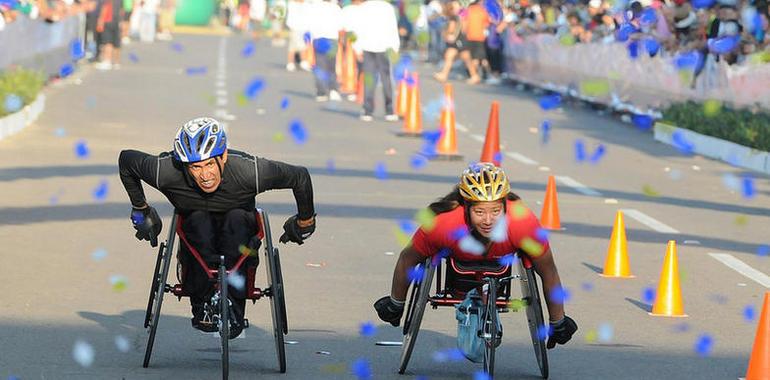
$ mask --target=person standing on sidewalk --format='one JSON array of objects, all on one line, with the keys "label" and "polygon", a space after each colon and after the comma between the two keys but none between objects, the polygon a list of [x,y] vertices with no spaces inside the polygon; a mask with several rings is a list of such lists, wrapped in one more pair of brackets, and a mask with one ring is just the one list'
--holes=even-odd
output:
[{"label": "person standing on sidewalk", "polygon": [[315,54],[316,65],[313,70],[316,86],[316,101],[322,102],[327,100],[340,101],[341,97],[339,92],[336,74],[336,58],[339,33],[342,28],[342,21],[341,10],[335,0],[324,0],[315,4],[310,8],[311,12],[310,33]]},{"label": "person standing on sidewalk", "polygon": [[123,0],[102,0],[99,11],[95,29],[98,34],[98,39],[100,46],[100,61],[94,67],[99,70],[105,70],[118,69],[120,65],[121,32],[120,25],[123,15]]},{"label": "person standing on sidewalk", "polygon": [[400,45],[398,26],[394,7],[388,2],[381,0],[366,0],[360,5],[358,23],[357,38],[353,46],[356,51],[363,54],[364,89],[365,93],[364,108],[360,120],[367,121],[373,121],[374,99],[374,93],[377,85],[378,77],[382,84],[385,101],[385,120],[390,121],[398,121],[398,116],[393,113],[393,94],[390,69],[389,53],[397,55]]},{"label": "person standing on sidewalk", "polygon": [[303,0],[289,0],[287,6],[286,25],[289,30],[289,37],[287,53],[287,59],[286,70],[290,72],[296,71],[296,57],[298,53],[301,57],[300,62],[300,67],[306,71],[311,71],[310,65],[302,54],[306,47],[304,39],[304,35],[307,31],[307,26],[309,22],[309,17],[308,10],[309,3]]}]

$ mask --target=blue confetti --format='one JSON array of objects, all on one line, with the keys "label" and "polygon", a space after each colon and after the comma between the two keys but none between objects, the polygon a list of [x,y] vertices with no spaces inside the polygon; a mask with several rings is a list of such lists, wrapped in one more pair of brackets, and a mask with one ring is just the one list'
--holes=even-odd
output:
[{"label": "blue confetti", "polygon": [[281,110],[286,110],[289,106],[289,104],[290,102],[288,97],[284,97],[281,99],[280,106]]},{"label": "blue confetti", "polygon": [[312,38],[310,32],[305,32],[303,35],[303,39],[305,43],[305,44],[309,44],[311,42]]},{"label": "blue confetti", "polygon": [[736,49],[739,45],[740,39],[740,34],[735,36],[725,36],[716,38],[708,39],[707,46],[710,51],[715,54],[726,54],[731,52]]},{"label": "blue confetti", "polygon": [[411,57],[407,55],[402,55],[394,66],[393,70],[395,79],[398,83],[402,80],[406,80],[408,82],[412,78],[407,74],[414,71],[413,62]]},{"label": "blue confetti", "polygon": [[422,137],[426,142],[431,143],[437,143],[441,136],[442,131],[440,130],[431,130],[429,131],[424,131]]},{"label": "blue confetti", "polygon": [[744,175],[742,178],[742,194],[744,198],[750,199],[754,197],[755,196],[754,179],[749,175]]},{"label": "blue confetti", "polygon": [[183,47],[180,43],[176,42],[175,42],[171,44],[172,51],[173,50],[177,52],[181,52],[183,51]]},{"label": "blue confetti", "polygon": [[366,380],[371,379],[371,371],[370,366],[367,360],[363,358],[358,358],[351,366],[351,370],[352,374],[356,376],[360,380]]},{"label": "blue confetti", "polygon": [[548,241],[549,235],[549,231],[543,228],[537,228],[535,233],[535,237],[538,241],[543,242],[544,242]]},{"label": "blue confetti", "polygon": [[581,285],[582,290],[589,292],[593,290],[594,286],[592,283],[587,282],[583,282]]},{"label": "blue confetti", "polygon": [[321,39],[317,39],[313,40],[313,45],[314,49],[317,54],[325,54],[329,53],[333,46],[333,44],[332,40],[325,38],[319,38]]},{"label": "blue confetti", "polygon": [[748,322],[753,322],[755,318],[755,310],[753,305],[748,305],[744,307],[743,311],[743,315],[744,319]]},{"label": "blue confetti", "polygon": [[138,63],[139,59],[137,55],[134,53],[129,53],[128,56],[129,60],[133,63]]},{"label": "blue confetti", "polygon": [[655,295],[656,291],[651,287],[646,287],[645,289],[644,287],[642,294],[642,298],[645,303],[651,304],[655,299]]},{"label": "blue confetti", "polygon": [[546,111],[554,109],[559,107],[561,102],[561,97],[558,93],[544,96],[539,99],[539,105],[542,109]]},{"label": "blue confetti", "polygon": [[493,156],[493,162],[497,164],[499,166],[503,159],[503,155],[502,152],[498,151]]},{"label": "blue confetti", "polygon": [[247,85],[244,90],[244,94],[248,99],[252,99],[256,98],[263,89],[265,84],[263,77],[254,77]]},{"label": "blue confetti", "polygon": [[375,174],[375,178],[379,179],[380,180],[386,180],[388,179],[388,175],[386,166],[384,162],[378,162],[376,165],[374,170]]},{"label": "blue confetti", "polygon": [[575,152],[575,159],[578,163],[583,162],[586,158],[585,145],[582,139],[577,139],[574,144]]},{"label": "blue confetti", "polygon": [[91,254],[92,259],[95,261],[100,261],[104,259],[107,255],[107,251],[105,249],[101,248],[96,250]]},{"label": "blue confetti", "polygon": [[463,238],[469,234],[468,228],[464,225],[459,227],[452,231],[451,230],[450,237],[454,240],[459,240]]},{"label": "blue confetti", "polygon": [[90,153],[90,151],[87,145],[86,141],[81,139],[77,141],[74,148],[75,152],[77,158],[81,159],[85,159],[89,157]]},{"label": "blue confetti", "polygon": [[694,144],[688,141],[686,137],[682,131],[678,130],[672,133],[671,138],[672,136],[672,141],[675,147],[682,153],[686,155],[692,154],[694,149]]},{"label": "blue confetti", "polygon": [[514,254],[508,254],[499,258],[498,261],[500,265],[509,266],[514,266],[518,261],[518,256]]},{"label": "blue confetti", "polygon": [[8,94],[4,100],[4,108],[7,113],[12,113],[16,112],[22,108],[23,104],[23,100],[18,95],[14,94]]},{"label": "blue confetti", "polygon": [[317,66],[313,67],[312,71],[315,77],[319,80],[323,82],[328,81],[330,78],[330,73]]},{"label": "blue confetti", "polygon": [[361,324],[359,330],[360,335],[366,337],[371,337],[375,335],[377,331],[377,328],[372,322],[368,321]]},{"label": "blue confetti", "polygon": [[410,161],[410,165],[413,169],[418,170],[422,169],[423,168],[427,165],[428,161],[428,159],[424,156],[419,154],[415,154],[411,156]]},{"label": "blue confetti", "polygon": [[563,304],[568,301],[571,297],[570,292],[565,288],[561,286],[557,286],[551,290],[550,295],[550,300],[557,304]]},{"label": "blue confetti", "polygon": [[763,245],[765,244],[761,245],[757,248],[757,255],[761,257],[765,257],[770,256],[770,245]]},{"label": "blue confetti", "polygon": [[629,56],[632,60],[634,60],[638,58],[639,52],[639,44],[638,40],[633,40],[628,43],[627,48]]},{"label": "blue confetti", "polygon": [[647,8],[642,11],[642,13],[639,18],[640,23],[644,24],[645,25],[649,25],[654,24],[657,20],[657,15],[655,9],[651,8]]},{"label": "blue confetti", "polygon": [[413,234],[416,230],[418,228],[417,224],[413,221],[408,219],[400,219],[398,222],[400,230],[406,234]]},{"label": "blue confetti", "polygon": [[673,61],[675,68],[679,70],[697,70],[703,65],[704,61],[704,57],[702,53],[698,51],[694,50],[693,51],[681,53],[676,56]]},{"label": "blue confetti", "polygon": [[331,174],[333,174],[336,170],[336,165],[334,160],[332,159],[328,159],[330,160],[327,160],[326,168],[328,173]]},{"label": "blue confetti", "polygon": [[421,265],[417,265],[415,266],[409,270],[408,274],[408,278],[410,282],[417,283],[415,284],[420,283],[423,279],[425,271],[424,267]]},{"label": "blue confetti", "polygon": [[450,361],[464,361],[465,357],[462,351],[458,348],[450,348],[447,349],[435,351],[432,355],[433,360],[437,362],[442,363]]},{"label": "blue confetti", "polygon": [[474,373],[473,379],[476,380],[490,380],[492,379],[490,375],[487,373],[483,371],[479,370]]},{"label": "blue confetti", "polygon": [[131,220],[133,225],[140,225],[144,224],[145,219],[144,214],[142,211],[136,210],[131,213]]},{"label": "blue confetti", "polygon": [[84,57],[85,53],[84,52],[82,41],[80,39],[76,38],[70,44],[70,50],[71,58],[74,60],[78,60]]},{"label": "blue confetti", "polygon": [[716,1],[717,0],[693,0],[691,3],[693,7],[693,8],[698,9],[709,8],[713,6]]},{"label": "blue confetti", "polygon": [[201,66],[197,67],[190,67],[186,68],[186,74],[191,76],[194,75],[205,75],[207,71],[207,67],[205,66]]},{"label": "blue confetti", "polygon": [[595,164],[599,162],[606,152],[606,148],[603,144],[599,144],[590,159],[591,164]]},{"label": "blue confetti", "polygon": [[675,325],[674,328],[673,328],[675,332],[679,332],[682,333],[689,331],[689,324],[685,322],[682,322],[682,323]]},{"label": "blue confetti", "polygon": [[68,77],[70,75],[74,72],[74,68],[72,64],[66,63],[61,66],[59,72],[59,76],[62,78]]},{"label": "blue confetti", "polygon": [[105,200],[108,194],[109,186],[109,182],[108,184],[107,180],[102,180],[93,191],[93,195],[94,199],[98,201],[102,201]]},{"label": "blue confetti", "polygon": [[243,48],[241,52],[242,57],[247,58],[253,55],[255,51],[255,45],[253,41],[248,41]]},{"label": "blue confetti", "polygon": [[702,357],[706,357],[710,355],[714,344],[714,339],[707,334],[703,334],[698,337],[695,344],[694,349],[697,354]]},{"label": "blue confetti", "polygon": [[544,324],[545,325],[538,326],[537,333],[539,339],[542,340],[546,340],[550,335],[550,329],[548,325]]},{"label": "blue confetti", "polygon": [[289,128],[289,132],[293,138],[294,142],[299,145],[304,144],[307,140],[307,132],[302,122],[298,119],[295,119],[290,122]]},{"label": "blue confetti", "polygon": [[541,135],[541,142],[542,144],[546,144],[548,143],[550,139],[551,123],[549,120],[544,120],[541,125],[540,129]]},{"label": "blue confetti", "polygon": [[625,23],[621,25],[616,34],[616,40],[619,42],[627,42],[630,36],[638,31],[633,25],[628,23]]},{"label": "blue confetti", "polygon": [[658,52],[660,48],[660,44],[656,39],[652,38],[646,38],[644,41],[644,45],[645,49],[650,57],[654,57]]},{"label": "blue confetti", "polygon": [[638,128],[644,131],[650,130],[653,126],[654,120],[650,115],[633,114],[631,118],[634,125]]},{"label": "blue confetti", "polygon": [[503,16],[503,11],[500,4],[497,0],[485,0],[484,5],[487,13],[493,24],[497,24],[502,20]]}]

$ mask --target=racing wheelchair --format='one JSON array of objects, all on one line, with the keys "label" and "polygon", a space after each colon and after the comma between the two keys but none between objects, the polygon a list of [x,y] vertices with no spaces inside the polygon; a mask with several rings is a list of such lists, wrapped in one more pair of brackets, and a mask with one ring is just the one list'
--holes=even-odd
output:
[{"label": "racing wheelchair", "polygon": [[[482,303],[480,310],[468,310],[481,315],[477,336],[483,340],[484,348],[483,366],[490,379],[494,376],[495,349],[501,344],[502,332],[498,314],[518,310],[511,302],[511,280],[519,280],[521,285],[522,305],[526,309],[529,331],[541,376],[548,379],[548,369],[543,312],[537,278],[531,261],[527,255],[517,252],[513,263],[504,265],[497,262],[462,262],[450,258],[429,258],[421,264],[422,279],[412,283],[403,326],[403,349],[400,361],[399,374],[405,372],[415,345],[424,313],[428,304],[434,309],[441,307],[452,306],[462,303],[467,292],[474,288],[478,288]],[[435,275],[436,279],[435,284],[435,294],[431,295],[431,284]],[[512,274],[512,265],[516,265],[518,274]]]},{"label": "racing wheelchair", "polygon": [[[167,240],[160,243],[150,289],[144,324],[149,333],[143,364],[144,369],[148,367],[160,318],[163,295],[168,292],[179,299],[191,296],[182,282],[179,270],[177,272],[179,284],[172,285],[167,282],[176,236],[188,247],[189,252],[182,250],[180,244],[179,255],[190,253],[214,285],[215,291],[211,298],[210,309],[212,321],[218,328],[221,342],[222,377],[227,380],[229,369],[229,359],[230,311],[228,295],[228,278],[243,266],[246,274],[244,289],[246,298],[254,303],[263,297],[270,299],[274,338],[280,374],[286,372],[286,360],[284,342],[284,335],[288,333],[287,317],[279,252],[273,245],[268,214],[259,208],[255,210],[257,230],[256,237],[261,241],[266,259],[267,279],[267,288],[256,288],[256,260],[249,260],[249,254],[241,255],[237,262],[228,270],[225,265],[224,256],[220,256],[219,268],[212,269],[194,248],[189,245],[182,229],[182,216],[176,212],[172,218]],[[185,270],[182,260],[178,260],[181,271]],[[248,320],[244,320],[244,327],[248,327]]]}]

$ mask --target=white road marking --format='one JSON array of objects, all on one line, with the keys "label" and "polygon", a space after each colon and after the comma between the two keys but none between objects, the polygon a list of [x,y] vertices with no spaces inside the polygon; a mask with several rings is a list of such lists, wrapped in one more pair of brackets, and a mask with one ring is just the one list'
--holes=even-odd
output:
[{"label": "white road marking", "polygon": [[590,196],[603,196],[600,192],[588,187],[568,176],[555,176],[555,179],[561,183],[574,189],[582,194]]},{"label": "white road marking", "polygon": [[770,277],[764,273],[757,270],[742,261],[727,253],[707,253],[712,257],[741,274],[767,288],[770,288]]},{"label": "white road marking", "polygon": [[658,232],[664,233],[677,234],[681,232],[649,216],[636,209],[620,209],[625,215],[630,217]]},{"label": "white road marking", "polygon": [[216,92],[217,95],[220,96],[227,96],[227,90],[222,89],[218,89]]},{"label": "white road marking", "polygon": [[458,123],[456,123],[456,129],[460,131],[465,133],[469,132],[469,129],[466,127]]},{"label": "white road marking", "polygon": [[485,141],[485,137],[481,135],[475,134],[470,134],[471,138],[473,138],[475,140],[483,143]]},{"label": "white road marking", "polygon": [[223,106],[227,105],[227,98],[223,98],[219,97],[221,98],[217,98],[217,106]]},{"label": "white road marking", "polygon": [[225,82],[220,80],[219,79],[216,83],[217,88],[218,87],[222,87],[221,88],[225,87]]},{"label": "white road marking", "polygon": [[505,155],[512,159],[513,159],[521,163],[528,165],[535,165],[539,164],[535,161],[519,153],[515,152],[505,152]]}]

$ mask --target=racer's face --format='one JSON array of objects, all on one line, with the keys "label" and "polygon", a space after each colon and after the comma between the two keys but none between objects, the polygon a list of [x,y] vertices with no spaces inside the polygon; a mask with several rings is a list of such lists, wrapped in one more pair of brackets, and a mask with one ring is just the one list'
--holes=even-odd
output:
[{"label": "racer's face", "polygon": [[483,237],[490,237],[494,226],[500,217],[504,215],[503,205],[502,201],[487,201],[474,203],[470,208],[470,218],[471,226],[479,232]]},{"label": "racer's face", "polygon": [[[222,174],[220,169],[220,165],[217,161],[217,157],[202,161],[188,164],[188,171],[193,178],[200,189],[207,193],[211,193],[217,190],[218,186],[221,184]],[[219,158],[223,169],[227,158],[227,151]]]}]

